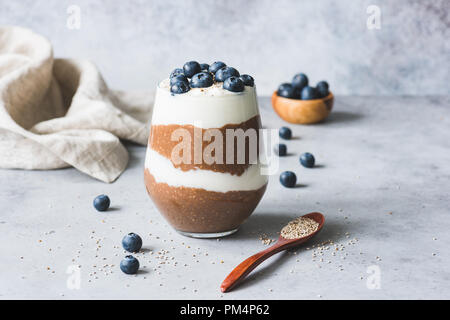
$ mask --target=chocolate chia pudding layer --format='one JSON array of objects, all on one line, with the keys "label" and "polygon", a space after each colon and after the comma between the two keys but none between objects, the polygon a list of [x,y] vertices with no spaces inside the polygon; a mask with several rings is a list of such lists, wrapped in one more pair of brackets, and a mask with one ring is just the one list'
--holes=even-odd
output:
[{"label": "chocolate chia pudding layer", "polygon": [[256,207],[261,199],[266,189],[267,183],[258,189],[246,191],[235,191],[221,192],[209,191],[200,188],[180,187],[169,186],[167,183],[158,183],[148,169],[145,169],[144,176],[147,191],[155,204],[159,210],[170,224],[176,229],[183,232],[204,233],[211,233],[222,232],[232,230],[238,227],[249,217]]},{"label": "chocolate chia pudding layer", "polygon": [[[227,124],[220,128],[208,128],[210,129],[197,128],[192,125],[177,125],[173,124],[165,125],[152,125],[149,140],[149,147],[171,161],[175,168],[179,168],[183,171],[191,170],[196,168],[204,170],[210,170],[216,172],[228,173],[240,176],[248,168],[251,163],[256,163],[259,150],[259,130],[261,126],[260,116],[258,115],[238,124]],[[195,141],[194,130],[199,137],[204,137],[206,133],[211,130],[219,130],[223,138],[222,143],[223,156],[222,161],[209,164],[204,161],[200,163],[194,163],[194,139]],[[239,150],[240,146],[237,138],[234,137],[233,164],[226,164],[227,155],[226,148],[227,141],[226,134],[227,129],[237,130],[241,129],[245,132],[249,129],[253,129],[256,137],[256,142],[254,142],[254,156],[257,157],[250,162],[250,146],[248,137],[245,141],[245,150]],[[171,137],[173,132],[178,129],[184,129],[188,131],[191,138],[191,153],[190,160],[185,163],[174,163],[171,158],[173,148],[181,142],[179,141],[172,141]],[[212,136],[211,141],[195,142],[199,146],[201,142],[202,150],[201,154],[204,154],[205,149],[214,142],[215,137]],[[238,150],[245,154],[245,160],[238,164]]]}]

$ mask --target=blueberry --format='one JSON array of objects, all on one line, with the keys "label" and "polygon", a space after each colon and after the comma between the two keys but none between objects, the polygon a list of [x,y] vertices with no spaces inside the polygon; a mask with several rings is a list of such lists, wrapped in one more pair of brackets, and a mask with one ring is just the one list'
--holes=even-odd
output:
[{"label": "blueberry", "polygon": [[218,61],[214,62],[209,68],[209,72],[213,74],[214,74],[220,69],[227,66],[226,65],[226,64],[220,61]]},{"label": "blueberry", "polygon": [[186,81],[179,81],[170,86],[170,91],[175,94],[180,94],[188,92],[190,90],[189,83]]},{"label": "blueberry", "polygon": [[125,235],[123,239],[122,240],[122,245],[125,250],[129,252],[137,252],[141,249],[142,245],[142,240],[140,236],[134,233],[130,233],[126,235]]},{"label": "blueberry", "polygon": [[202,73],[198,73],[193,76],[190,82],[191,87],[194,88],[203,88],[212,86],[214,81],[213,82],[213,78],[209,72],[200,72]]},{"label": "blueberry", "polygon": [[170,78],[170,84],[171,86],[175,84],[175,83],[180,81],[188,83],[188,81],[187,77],[183,74],[180,74],[176,75]]},{"label": "blueberry", "polygon": [[228,78],[232,76],[237,77],[241,76],[240,75],[238,71],[235,68],[231,67],[224,67],[220,69],[215,73],[215,80],[218,82],[223,82]]},{"label": "blueberry", "polygon": [[285,156],[287,153],[287,148],[285,144],[277,144],[275,147],[275,153],[279,156]]},{"label": "blueberry", "polygon": [[297,87],[293,87],[294,89],[293,98],[296,99],[301,99],[301,93],[303,88]]},{"label": "blueberry", "polygon": [[253,77],[249,76],[251,75],[244,74],[240,76],[241,79],[244,83],[244,85],[252,87],[254,86],[254,81]]},{"label": "blueberry", "polygon": [[108,196],[102,194],[98,196],[94,199],[93,204],[96,210],[101,211],[105,211],[109,208],[110,204],[110,200]]},{"label": "blueberry", "polygon": [[121,271],[127,274],[136,274],[139,269],[139,262],[136,258],[131,255],[128,255],[124,257],[124,258],[120,263],[120,267]]},{"label": "blueberry", "polygon": [[307,86],[303,88],[301,92],[301,99],[304,100],[309,100],[318,99],[319,97],[319,95],[316,89],[312,87],[308,86]]},{"label": "blueberry", "polygon": [[201,72],[202,71],[201,67],[199,63],[195,61],[190,61],[186,63],[185,63],[183,67],[184,75],[185,73],[186,77],[190,78],[196,74]]},{"label": "blueberry", "polygon": [[327,82],[325,81],[321,81],[316,85],[316,89],[320,98],[324,98],[324,97],[328,96],[329,92],[329,86]]},{"label": "blueberry", "polygon": [[208,72],[209,70],[209,66],[210,68],[209,64],[205,63],[201,63],[200,65],[201,69],[203,72]]},{"label": "blueberry", "polygon": [[315,160],[314,156],[310,153],[307,152],[300,155],[300,162],[303,166],[307,168],[311,168],[314,167],[315,161]]},{"label": "blueberry", "polygon": [[277,94],[282,97],[289,98],[293,98],[297,97],[295,89],[291,84],[287,83],[284,83],[280,85],[277,91]]},{"label": "blueberry", "polygon": [[282,139],[289,140],[292,138],[292,132],[290,128],[286,127],[281,127],[279,130],[279,135]]},{"label": "blueberry", "polygon": [[178,75],[183,74],[184,74],[184,73],[183,69],[179,68],[175,68],[177,69],[174,69],[170,75],[170,78],[172,78]]},{"label": "blueberry", "polygon": [[245,86],[243,81],[239,78],[235,76],[231,76],[226,79],[223,84],[223,89],[234,92],[241,92],[245,90]]},{"label": "blueberry", "polygon": [[292,80],[292,86],[299,88],[302,88],[308,85],[308,79],[306,75],[302,73],[299,73],[294,76]]},{"label": "blueberry", "polygon": [[282,185],[288,188],[292,188],[296,186],[296,183],[297,179],[295,173],[294,173],[290,171],[284,171],[286,172],[282,172],[280,176],[280,181]]}]

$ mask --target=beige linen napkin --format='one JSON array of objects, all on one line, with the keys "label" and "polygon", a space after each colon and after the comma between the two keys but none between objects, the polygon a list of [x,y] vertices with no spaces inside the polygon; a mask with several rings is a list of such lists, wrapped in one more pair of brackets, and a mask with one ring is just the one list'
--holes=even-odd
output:
[{"label": "beige linen napkin", "polygon": [[129,140],[142,145],[146,144],[149,132],[147,126],[151,112],[151,95],[144,93],[128,93],[110,90],[93,64],[87,61],[53,58],[52,47],[47,39],[26,29],[17,27],[0,27],[0,168],[41,169],[51,169],[72,166],[93,177],[106,182],[113,182],[125,169],[128,161],[128,153],[119,139]]}]

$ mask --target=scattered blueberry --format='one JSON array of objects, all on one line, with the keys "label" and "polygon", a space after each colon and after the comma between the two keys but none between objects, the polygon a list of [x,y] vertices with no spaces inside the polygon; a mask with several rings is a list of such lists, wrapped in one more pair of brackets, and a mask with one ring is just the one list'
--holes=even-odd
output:
[{"label": "scattered blueberry", "polygon": [[201,63],[200,65],[201,69],[203,72],[208,72],[209,70],[209,66],[210,68],[209,64],[205,63]]},{"label": "scattered blueberry", "polygon": [[304,100],[309,100],[318,99],[319,97],[319,95],[316,89],[312,87],[308,86],[307,86],[303,88],[301,92],[301,99]]},{"label": "scattered blueberry", "polygon": [[280,181],[282,185],[288,188],[292,188],[296,186],[296,183],[297,179],[295,173],[294,173],[290,171],[284,171],[286,172],[282,172],[280,176]]},{"label": "scattered blueberry", "polygon": [[315,161],[315,160],[314,156],[310,153],[307,152],[300,155],[300,162],[303,166],[307,168],[311,168],[314,167]]},{"label": "scattered blueberry", "polygon": [[287,152],[287,148],[285,144],[277,144],[275,147],[275,153],[279,156],[286,156]]},{"label": "scattered blueberry", "polygon": [[212,86],[214,81],[212,75],[208,72],[202,72],[194,75],[191,79],[190,84],[192,88],[203,88]]},{"label": "scattered blueberry", "polygon": [[210,65],[209,70],[210,73],[214,74],[220,69],[227,66],[226,65],[226,64],[220,61],[218,61],[214,62],[214,63]]},{"label": "scattered blueberry", "polygon": [[127,274],[136,274],[139,269],[139,262],[136,258],[131,255],[127,255],[120,263],[120,267],[121,271]]},{"label": "scattered blueberry", "polygon": [[329,92],[329,86],[327,82],[325,81],[321,81],[316,85],[316,89],[318,93],[320,98],[324,98],[324,97],[328,96]]},{"label": "scattered blueberry", "polygon": [[234,92],[240,92],[244,91],[245,87],[244,83],[240,78],[235,76],[231,76],[226,79],[223,84],[223,89]]},{"label": "scattered blueberry", "polygon": [[291,84],[287,83],[284,83],[280,85],[277,91],[277,94],[282,97],[289,98],[294,98],[297,96],[296,93],[295,89]]},{"label": "scattered blueberry", "polygon": [[184,73],[183,69],[179,68],[175,68],[177,69],[174,69],[170,75],[170,78],[174,77],[181,74],[185,74]]},{"label": "scattered blueberry", "polygon": [[179,81],[170,86],[170,91],[175,94],[180,94],[188,92],[190,90],[189,83],[186,81]]},{"label": "scattered blueberry", "polygon": [[93,204],[96,210],[101,211],[105,211],[109,208],[110,204],[110,200],[108,196],[103,194],[98,196],[94,199]]},{"label": "scattered blueberry", "polygon": [[282,139],[289,140],[292,138],[292,132],[290,128],[286,127],[281,127],[279,130],[279,135]]},{"label": "scattered blueberry", "polygon": [[240,75],[238,71],[235,68],[231,67],[224,67],[220,69],[215,73],[215,78],[217,82],[223,82],[228,78],[232,76],[237,77],[241,76]]},{"label": "scattered blueberry", "polygon": [[130,233],[126,235],[125,235],[123,239],[122,240],[122,245],[125,250],[129,252],[137,252],[141,249],[142,245],[142,240],[140,236],[134,233]]},{"label": "scattered blueberry", "polygon": [[170,84],[171,86],[175,84],[175,83],[180,81],[188,83],[188,81],[187,77],[183,74],[180,74],[176,75],[170,78]]},{"label": "scattered blueberry", "polygon": [[254,81],[253,77],[249,76],[251,75],[244,74],[240,76],[240,78],[244,83],[245,86],[249,86],[253,87],[254,85]]},{"label": "scattered blueberry", "polygon": [[184,74],[189,78],[193,77],[196,74],[202,72],[201,67],[199,63],[195,61],[190,61],[186,63],[185,63],[183,67]]},{"label": "scattered blueberry", "polygon": [[298,73],[300,74],[295,75],[292,80],[292,85],[293,87],[302,88],[308,85],[308,79],[306,75],[302,73]]}]

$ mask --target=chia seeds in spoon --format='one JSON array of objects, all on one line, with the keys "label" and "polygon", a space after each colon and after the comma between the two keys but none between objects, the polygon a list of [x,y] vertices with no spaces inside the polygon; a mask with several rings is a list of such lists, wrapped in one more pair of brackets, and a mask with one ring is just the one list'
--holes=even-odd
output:
[{"label": "chia seeds in spoon", "polygon": [[310,218],[304,217],[300,217],[296,219],[289,222],[281,231],[281,236],[286,239],[295,239],[307,236],[315,232],[319,228],[319,223]]}]

